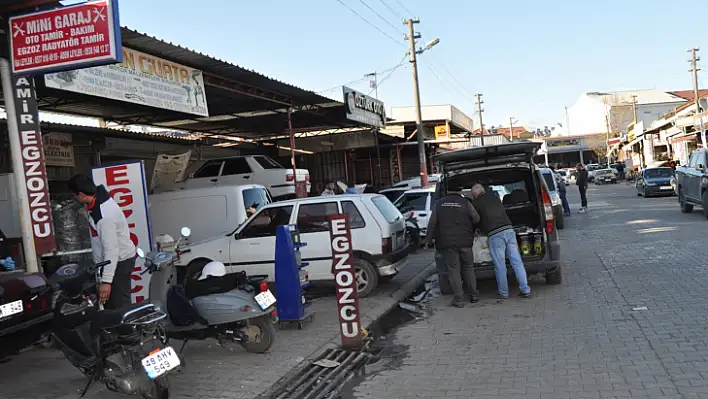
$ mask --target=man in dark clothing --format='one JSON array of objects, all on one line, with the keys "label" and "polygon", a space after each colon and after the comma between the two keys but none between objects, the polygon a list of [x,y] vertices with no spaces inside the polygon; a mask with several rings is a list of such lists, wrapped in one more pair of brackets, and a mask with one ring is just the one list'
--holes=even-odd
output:
[{"label": "man in dark clothing", "polygon": [[528,283],[527,276],[521,256],[516,235],[511,222],[506,213],[503,203],[494,192],[485,192],[485,188],[479,184],[472,186],[473,203],[480,216],[479,229],[488,236],[490,253],[495,267],[495,273],[498,285],[498,291],[501,298],[506,300],[509,296],[509,290],[507,276],[506,258],[508,258],[519,284],[520,296],[526,298],[531,297],[531,291]]},{"label": "man in dark clothing", "polygon": [[447,195],[437,201],[432,211],[427,228],[426,239],[426,246],[430,248],[434,238],[436,249],[443,257],[448,271],[448,276],[454,297],[451,306],[460,308],[464,306],[464,293],[463,282],[467,284],[468,292],[472,303],[478,302],[478,296],[476,282],[476,277],[474,272],[473,245],[476,227],[480,217],[474,207],[468,199],[462,196],[462,187],[455,187],[453,191],[448,191]]},{"label": "man in dark clothing", "polygon": [[577,172],[576,183],[578,186],[581,199],[581,207],[578,213],[583,213],[587,212],[587,199],[586,194],[588,186],[588,172],[583,165],[579,163],[576,167]]},{"label": "man in dark clothing", "polygon": [[558,187],[559,195],[561,199],[564,216],[570,216],[571,214],[569,204],[567,199],[567,195],[565,183],[556,172],[555,167],[549,168],[554,171],[554,176],[556,179],[556,183]]}]

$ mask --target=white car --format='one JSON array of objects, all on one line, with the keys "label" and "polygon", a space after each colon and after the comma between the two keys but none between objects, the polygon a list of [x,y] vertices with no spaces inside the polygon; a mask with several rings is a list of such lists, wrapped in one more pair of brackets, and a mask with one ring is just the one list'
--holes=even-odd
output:
[{"label": "white car", "polygon": [[377,194],[322,196],[277,202],[266,205],[230,234],[186,246],[191,251],[181,257],[180,265],[187,267],[185,278],[190,279],[199,273],[206,263],[212,260],[223,262],[231,273],[244,271],[249,275],[267,275],[269,281],[274,281],[275,251],[275,240],[276,228],[281,225],[296,224],[301,235],[301,241],[308,244],[300,249],[302,261],[309,262],[307,272],[311,281],[332,280],[332,254],[328,219],[329,215],[345,213],[349,214],[357,280],[357,287],[361,298],[369,295],[382,278],[393,278],[405,264],[409,253],[405,240],[405,223],[401,214],[385,196]]},{"label": "white car", "polygon": [[435,193],[435,186],[425,188],[418,188],[405,191],[403,194],[394,204],[401,212],[409,212],[417,218],[417,222],[420,229],[420,234],[423,238],[427,233],[427,228],[432,209],[434,202],[433,197]]},{"label": "white car", "polygon": [[[274,200],[295,198],[295,176],[292,169],[286,168],[271,158],[263,155],[254,156],[241,156],[209,160],[200,165],[196,171],[182,183],[178,184],[180,189],[186,189],[212,187],[216,185],[259,184],[265,186]],[[308,193],[311,188],[309,171],[305,169],[296,169],[297,182],[306,182]],[[165,189],[174,189],[174,187],[165,187]]]},{"label": "white car", "polygon": [[[406,179],[394,184],[392,187],[395,188],[406,188],[410,189],[415,188],[421,188],[421,181],[420,177],[413,177],[415,178]],[[441,177],[441,174],[433,174],[428,176],[428,184],[434,184],[440,181]]]},{"label": "white car", "polygon": [[568,171],[564,169],[561,169],[556,172],[560,177],[563,184],[567,186],[570,184]]}]

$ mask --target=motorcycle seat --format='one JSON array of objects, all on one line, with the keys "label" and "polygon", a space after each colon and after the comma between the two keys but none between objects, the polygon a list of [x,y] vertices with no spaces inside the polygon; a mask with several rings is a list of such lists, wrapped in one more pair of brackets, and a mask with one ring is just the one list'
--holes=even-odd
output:
[{"label": "motorcycle seat", "polygon": [[186,287],[187,298],[192,299],[203,296],[226,293],[234,289],[237,285],[239,276],[236,274],[229,274],[219,277],[209,277],[201,281],[197,280],[189,281]]},{"label": "motorcycle seat", "polygon": [[91,330],[96,332],[102,329],[110,328],[120,326],[123,319],[123,316],[130,311],[145,305],[147,303],[135,303],[137,304],[132,304],[119,309],[105,309],[97,313],[95,317],[91,322]]}]

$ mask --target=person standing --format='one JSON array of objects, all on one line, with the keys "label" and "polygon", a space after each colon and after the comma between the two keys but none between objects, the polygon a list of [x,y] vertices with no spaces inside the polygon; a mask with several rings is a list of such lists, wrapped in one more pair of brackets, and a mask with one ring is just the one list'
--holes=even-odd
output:
[{"label": "person standing", "polygon": [[451,306],[459,308],[464,307],[464,288],[463,283],[467,285],[467,289],[471,303],[479,302],[477,290],[476,277],[474,271],[473,246],[476,226],[481,218],[470,201],[462,195],[462,187],[456,187],[444,197],[438,200],[433,208],[427,228],[426,239],[426,247],[431,248],[434,240],[436,249],[440,253],[447,268],[450,285],[453,292],[453,299]]},{"label": "person standing", "polygon": [[562,178],[556,173],[556,169],[552,166],[551,169],[555,178],[560,198],[561,199],[564,216],[570,216],[571,212],[567,198],[567,193],[565,184]]},{"label": "person standing", "polygon": [[328,182],[326,187],[324,191],[321,193],[321,197],[322,196],[336,195],[336,185],[333,181],[329,181],[331,182]]},{"label": "person standing", "polygon": [[531,290],[528,284],[527,276],[519,248],[516,234],[502,202],[494,192],[486,192],[484,187],[480,184],[475,184],[472,188],[473,203],[479,214],[480,218],[479,227],[482,233],[487,235],[492,259],[495,266],[495,273],[498,286],[498,291],[501,299],[509,299],[509,293],[506,262],[506,257],[508,257],[520,288],[520,297],[531,298]]},{"label": "person standing", "polygon": [[577,174],[576,183],[579,189],[579,193],[581,198],[581,207],[577,213],[587,213],[587,196],[586,194],[588,186],[588,172],[582,164],[578,163],[576,166]]},{"label": "person standing", "polygon": [[136,255],[136,248],[130,237],[130,233],[127,220],[123,212],[103,185],[96,186],[91,178],[82,174],[77,174],[69,180],[68,187],[75,194],[77,201],[85,205],[87,217],[90,225],[92,238],[91,242],[94,262],[111,261],[103,269],[100,282],[98,286],[99,301],[108,309],[118,309],[131,304],[131,275],[135,267]]}]

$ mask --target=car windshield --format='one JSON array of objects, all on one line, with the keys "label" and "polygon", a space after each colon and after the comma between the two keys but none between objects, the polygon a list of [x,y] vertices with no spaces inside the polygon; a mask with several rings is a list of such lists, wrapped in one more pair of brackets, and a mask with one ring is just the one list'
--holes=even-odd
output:
[{"label": "car windshield", "polygon": [[556,190],[556,187],[553,175],[551,174],[553,173],[543,173],[544,180],[545,180],[549,190],[554,191]]},{"label": "car windshield", "polygon": [[674,174],[673,169],[669,168],[657,168],[655,169],[646,169],[645,174],[646,178],[657,178],[672,177]]},{"label": "car windshield", "polygon": [[416,211],[426,211],[427,199],[429,193],[425,192],[417,192],[415,193],[407,193],[402,196],[399,201],[397,201],[396,205],[399,210],[401,209]]},{"label": "car windshield", "polygon": [[393,190],[389,191],[382,192],[379,194],[383,195],[391,201],[392,203],[398,199],[406,190]]},{"label": "car windshield", "polygon": [[246,189],[242,192],[244,204],[248,216],[254,213],[265,205],[269,203],[267,191],[263,188],[249,188],[251,189]]}]

